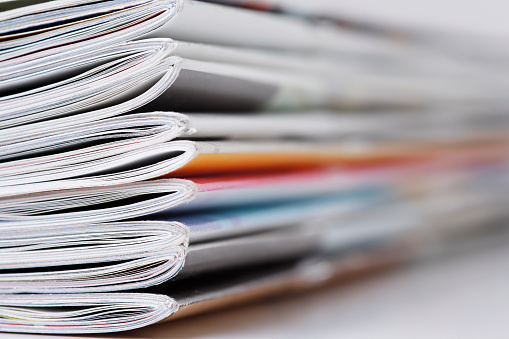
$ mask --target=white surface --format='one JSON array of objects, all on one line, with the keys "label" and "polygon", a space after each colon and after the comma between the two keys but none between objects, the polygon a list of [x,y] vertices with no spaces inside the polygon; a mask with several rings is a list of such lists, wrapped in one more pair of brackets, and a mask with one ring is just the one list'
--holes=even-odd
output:
[{"label": "white surface", "polygon": [[382,23],[408,27],[471,33],[492,36],[509,37],[509,23],[507,19],[509,12],[509,0],[487,0],[479,1],[445,0],[424,1],[412,0],[385,0],[381,1],[355,0],[277,0],[281,3],[309,10],[320,14],[332,12],[342,17],[349,17],[368,22]]}]

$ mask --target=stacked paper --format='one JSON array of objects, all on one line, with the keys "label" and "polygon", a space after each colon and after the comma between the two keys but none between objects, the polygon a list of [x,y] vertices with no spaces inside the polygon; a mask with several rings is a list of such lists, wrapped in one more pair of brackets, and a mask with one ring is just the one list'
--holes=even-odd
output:
[{"label": "stacked paper", "polygon": [[486,230],[506,217],[509,181],[506,89],[509,83],[500,73],[506,66],[490,64],[502,50],[485,51],[484,60],[473,60],[458,47],[452,52],[411,31],[397,30],[404,39],[396,39],[393,28],[374,28],[292,7],[283,1],[267,3],[235,1],[125,0],[100,1],[57,0],[36,2],[12,1],[0,5],[0,331],[48,333],[94,333],[129,330],[258,296],[311,287],[334,278],[409,261],[450,240]]}]

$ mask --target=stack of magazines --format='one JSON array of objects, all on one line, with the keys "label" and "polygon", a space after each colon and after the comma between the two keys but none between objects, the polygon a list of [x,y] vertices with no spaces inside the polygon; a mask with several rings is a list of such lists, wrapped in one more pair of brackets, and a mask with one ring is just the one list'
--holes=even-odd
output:
[{"label": "stack of magazines", "polygon": [[509,179],[507,78],[501,75],[507,66],[499,60],[500,49],[484,50],[481,56],[466,53],[460,42],[447,44],[429,34],[364,25],[291,7],[286,1],[78,0],[1,1],[0,7],[0,331],[44,333],[98,333],[128,330],[256,298],[314,287],[335,279],[408,262],[450,242],[493,229],[508,217]]}]

